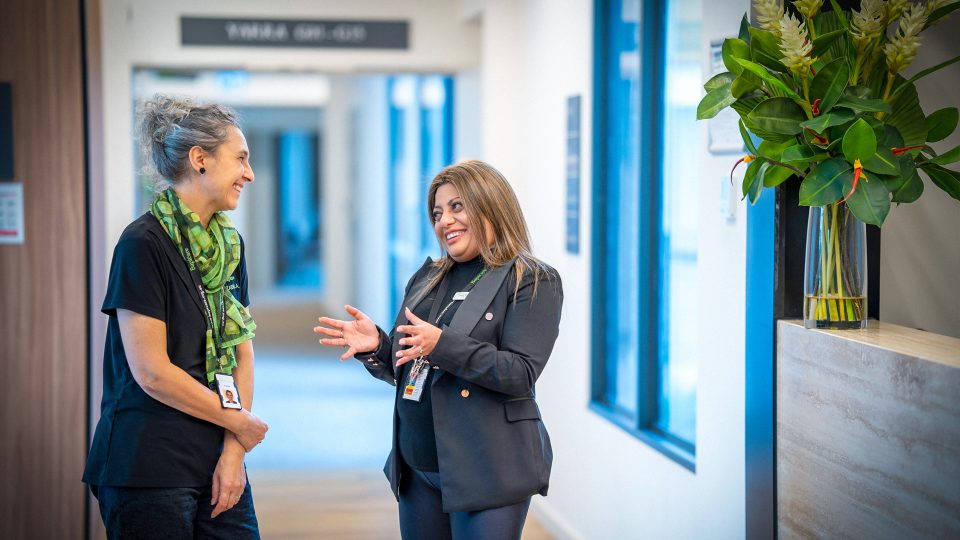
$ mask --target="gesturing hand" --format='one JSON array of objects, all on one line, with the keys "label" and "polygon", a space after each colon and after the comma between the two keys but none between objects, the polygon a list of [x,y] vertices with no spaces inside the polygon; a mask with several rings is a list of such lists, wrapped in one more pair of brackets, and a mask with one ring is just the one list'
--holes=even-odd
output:
[{"label": "gesturing hand", "polygon": [[411,324],[398,326],[395,332],[409,335],[399,340],[399,345],[409,345],[409,348],[401,350],[397,353],[398,360],[395,366],[400,366],[421,356],[428,355],[434,350],[442,332],[440,328],[418,318],[409,308],[405,308],[405,315]]},{"label": "gesturing hand", "polygon": [[344,309],[355,319],[351,321],[346,321],[324,317],[319,317],[319,322],[326,326],[314,326],[314,332],[330,337],[318,339],[322,345],[337,347],[347,347],[347,351],[340,356],[340,360],[345,360],[356,354],[374,351],[379,347],[379,333],[376,326],[363,312],[347,304]]}]

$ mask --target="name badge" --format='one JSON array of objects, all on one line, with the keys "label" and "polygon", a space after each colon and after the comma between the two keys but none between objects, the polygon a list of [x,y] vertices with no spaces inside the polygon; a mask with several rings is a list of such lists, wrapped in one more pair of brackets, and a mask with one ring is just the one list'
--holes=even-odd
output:
[{"label": "name badge", "polygon": [[241,409],[240,396],[236,386],[234,378],[230,375],[217,373],[215,376],[217,391],[220,398],[222,407],[229,409]]},{"label": "name badge", "polygon": [[408,379],[408,382],[404,389],[403,399],[418,402],[420,402],[421,398],[430,369],[423,369],[427,366],[423,365],[418,369],[416,374]]},{"label": "name badge", "polygon": [[455,293],[453,296],[453,300],[456,301],[462,301],[466,299],[469,293],[469,291],[462,291]]}]

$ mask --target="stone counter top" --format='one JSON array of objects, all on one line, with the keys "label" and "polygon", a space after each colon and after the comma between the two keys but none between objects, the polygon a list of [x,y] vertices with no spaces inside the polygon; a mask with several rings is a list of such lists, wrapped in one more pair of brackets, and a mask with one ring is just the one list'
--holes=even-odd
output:
[{"label": "stone counter top", "polygon": [[[960,368],[960,339],[893,324],[874,321],[870,321],[868,329],[859,330],[812,330],[810,331],[828,335],[841,340],[846,340],[897,353],[954,367]],[[803,328],[803,322],[799,320],[785,320],[780,322],[781,327],[794,327]]]},{"label": "stone counter top", "polygon": [[960,340],[890,324],[876,323],[864,330],[829,331],[804,329],[800,321],[778,322],[776,402],[778,530],[781,538],[960,538]]}]

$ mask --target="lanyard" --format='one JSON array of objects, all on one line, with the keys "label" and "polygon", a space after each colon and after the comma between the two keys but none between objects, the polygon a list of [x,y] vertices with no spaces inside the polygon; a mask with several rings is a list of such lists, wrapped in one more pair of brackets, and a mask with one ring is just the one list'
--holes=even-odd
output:
[{"label": "lanyard", "polygon": [[202,278],[199,273],[194,259],[191,253],[180,246],[181,253],[188,265],[191,278],[199,293],[204,310],[204,314],[212,334],[215,351],[217,358],[218,372],[222,372],[225,365],[225,358],[223,352],[222,342],[220,331],[225,325],[226,314],[224,298],[225,290],[221,291],[219,306],[220,308],[220,325],[217,326],[204,288],[202,284]]},{"label": "lanyard", "polygon": [[[453,299],[439,312],[439,315],[436,314],[439,303],[445,294],[449,284],[448,280],[444,279],[439,289],[430,313],[428,320],[434,320],[434,325],[439,325],[443,316],[457,300]],[[469,292],[479,282],[489,269],[484,267],[467,285],[462,292]]]},{"label": "lanyard", "polygon": [[[457,300],[452,300],[436,315],[441,301],[446,292],[449,285],[448,274],[441,283],[438,289],[437,294],[434,300],[428,320],[435,320],[434,324],[438,325],[443,316]],[[411,368],[408,374],[408,385],[413,385],[427,361],[425,357],[421,355],[413,361]],[[485,267],[470,281],[463,292],[469,292],[482,278],[489,269]]]}]

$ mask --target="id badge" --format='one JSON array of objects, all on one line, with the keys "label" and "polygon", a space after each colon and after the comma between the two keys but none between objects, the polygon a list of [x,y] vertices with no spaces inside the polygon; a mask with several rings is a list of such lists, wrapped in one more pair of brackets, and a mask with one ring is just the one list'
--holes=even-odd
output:
[{"label": "id badge", "polygon": [[217,391],[220,398],[222,407],[229,409],[241,409],[242,407],[238,390],[236,386],[234,378],[230,375],[217,373],[215,377],[217,387]]},{"label": "id badge", "polygon": [[418,402],[420,402],[427,378],[429,374],[430,370],[428,365],[424,364],[421,368],[412,382],[408,378],[408,382],[404,389],[403,399]]}]

